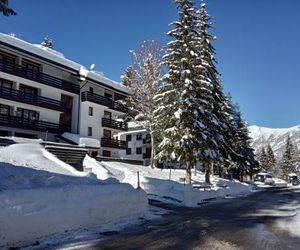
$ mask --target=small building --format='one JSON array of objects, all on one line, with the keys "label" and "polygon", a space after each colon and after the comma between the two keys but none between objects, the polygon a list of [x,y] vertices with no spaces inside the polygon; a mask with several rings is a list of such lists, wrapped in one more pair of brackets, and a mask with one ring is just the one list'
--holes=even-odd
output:
[{"label": "small building", "polygon": [[150,165],[151,153],[151,139],[149,134],[146,130],[142,128],[136,127],[126,132],[122,132],[118,134],[119,139],[123,141],[126,141],[128,146],[125,152],[121,151],[120,150],[119,155],[121,158],[125,158],[127,159],[143,161],[143,162],[145,166],[149,166]]}]

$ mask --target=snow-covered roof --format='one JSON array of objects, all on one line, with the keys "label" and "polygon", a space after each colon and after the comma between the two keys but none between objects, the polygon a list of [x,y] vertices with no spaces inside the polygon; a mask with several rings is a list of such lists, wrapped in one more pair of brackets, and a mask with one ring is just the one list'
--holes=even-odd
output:
[{"label": "snow-covered roof", "polygon": [[299,176],[295,173],[291,173],[287,175],[290,176],[292,177],[293,176]]},{"label": "snow-covered roof", "polygon": [[21,39],[7,34],[0,33],[0,43],[5,45],[14,49],[18,49],[24,53],[28,53],[46,60],[59,65],[60,66],[68,68],[70,70],[75,71],[78,75],[85,70],[86,72],[84,76],[89,80],[96,81],[94,82],[102,83],[108,87],[117,90],[127,93],[130,91],[124,86],[119,83],[108,78],[104,76],[100,73],[96,71],[92,71],[88,70],[82,65],[71,60],[66,58],[62,53],[47,47],[40,45],[32,44]]},{"label": "snow-covered roof", "polygon": [[60,53],[52,49],[48,48],[46,49],[42,47],[44,46],[37,46],[34,44],[32,44],[23,40],[19,38],[8,35],[1,33],[0,34],[0,40],[1,42],[6,44],[20,49],[33,54],[44,58],[67,67],[76,71],[79,71],[79,69],[81,65],[70,60],[66,58]]},{"label": "snow-covered roof", "polygon": [[138,130],[134,130],[123,132],[118,133],[118,135],[134,134],[141,133],[145,133],[148,131],[145,129],[142,129]]}]

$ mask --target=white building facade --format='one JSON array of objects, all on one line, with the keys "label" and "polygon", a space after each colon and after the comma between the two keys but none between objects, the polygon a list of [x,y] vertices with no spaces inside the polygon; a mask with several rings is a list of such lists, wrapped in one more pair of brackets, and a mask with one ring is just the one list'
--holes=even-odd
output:
[{"label": "white building facade", "polygon": [[149,166],[150,164],[151,152],[151,139],[149,133],[145,130],[147,129],[134,129],[136,130],[132,130],[125,132],[123,132],[119,133],[119,136],[120,140],[126,141],[128,145],[127,150],[126,148],[125,152],[121,151],[120,154],[121,157],[127,159],[142,161],[145,166]]},{"label": "white building facade", "polygon": [[129,92],[126,88],[96,72],[87,70],[83,78],[80,72],[83,66],[65,58],[61,53],[39,45],[34,45],[17,38],[0,33],[0,136],[15,136],[31,138],[41,138],[45,140],[54,141],[60,140],[63,133],[67,132],[90,138],[100,140],[100,147],[97,154],[109,157],[116,156],[120,150],[126,152],[127,142],[118,140],[117,134],[123,131],[127,131],[127,124],[121,120],[128,109],[116,101],[126,98]]}]

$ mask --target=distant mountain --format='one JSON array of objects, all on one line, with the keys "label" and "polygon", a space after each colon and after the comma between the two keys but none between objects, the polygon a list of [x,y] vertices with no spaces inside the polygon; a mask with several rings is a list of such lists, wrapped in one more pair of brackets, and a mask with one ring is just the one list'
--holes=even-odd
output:
[{"label": "distant mountain", "polygon": [[270,128],[255,126],[256,125],[248,127],[250,134],[253,140],[252,145],[255,150],[256,153],[260,151],[262,147],[267,147],[268,143],[271,146],[274,152],[275,156],[278,160],[281,159],[282,156],[285,149],[285,143],[288,135],[290,135],[292,143],[300,150],[300,126],[296,126],[289,128],[282,128],[278,129],[274,128]]}]

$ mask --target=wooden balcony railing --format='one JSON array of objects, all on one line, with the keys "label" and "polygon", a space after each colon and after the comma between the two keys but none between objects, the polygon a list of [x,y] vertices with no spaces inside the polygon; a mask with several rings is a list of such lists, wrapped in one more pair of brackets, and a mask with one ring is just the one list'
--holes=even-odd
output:
[{"label": "wooden balcony railing", "polygon": [[60,133],[64,132],[64,129],[60,125],[55,123],[38,120],[33,120],[21,117],[11,115],[1,114],[0,115],[0,126],[4,126],[32,130],[41,131],[46,132],[47,131],[51,133]]},{"label": "wooden balcony railing", "polygon": [[60,101],[55,100],[50,98],[43,97],[38,95],[33,95],[9,88],[4,87],[0,87],[0,98],[6,99],[9,100],[28,104],[46,108],[63,112],[65,111],[65,107],[63,103]]},{"label": "wooden balcony railing", "polygon": [[87,91],[82,93],[81,98],[82,102],[87,101],[88,101],[105,106],[109,107],[111,109],[116,110],[121,112],[126,113],[128,112],[128,108],[121,104],[110,99],[111,98],[106,97],[93,93]]},{"label": "wooden balcony railing", "polygon": [[104,137],[102,138],[101,139],[101,146],[104,147],[114,148],[125,149],[128,147],[127,142],[125,141],[117,140],[119,139],[109,138]]},{"label": "wooden balcony railing", "polygon": [[110,119],[106,118],[102,118],[102,126],[105,127],[111,128],[119,130],[127,131],[128,129],[128,124],[124,122],[117,121]]},{"label": "wooden balcony railing", "polygon": [[44,84],[53,87],[67,91],[72,93],[79,94],[80,90],[80,86],[76,84],[63,80],[47,74],[32,70],[25,67],[2,60],[0,60],[0,71],[18,76],[24,78]]}]

